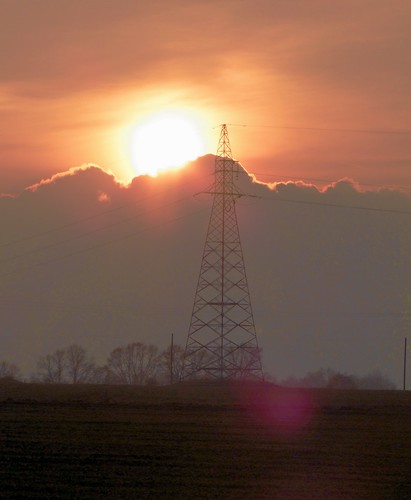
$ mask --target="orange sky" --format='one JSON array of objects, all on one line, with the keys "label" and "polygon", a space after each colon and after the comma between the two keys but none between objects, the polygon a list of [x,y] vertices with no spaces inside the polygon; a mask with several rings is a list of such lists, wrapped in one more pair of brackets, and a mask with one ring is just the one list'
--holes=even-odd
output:
[{"label": "orange sky", "polygon": [[[347,176],[366,184],[411,186],[411,133],[386,133],[410,130],[410,90],[411,3],[401,0],[312,0],[278,1],[274,0],[164,1],[136,2],[132,0],[74,0],[67,2],[19,0],[0,0],[0,193],[15,192],[45,177],[91,161],[127,180],[133,175],[126,140],[129,128],[143,117],[170,107],[192,111],[198,117],[208,152],[214,152],[219,133],[213,127],[222,123],[247,124],[229,129],[235,155],[248,169],[268,181],[302,178],[334,180]],[[364,130],[359,133],[338,131],[334,129]]]}]

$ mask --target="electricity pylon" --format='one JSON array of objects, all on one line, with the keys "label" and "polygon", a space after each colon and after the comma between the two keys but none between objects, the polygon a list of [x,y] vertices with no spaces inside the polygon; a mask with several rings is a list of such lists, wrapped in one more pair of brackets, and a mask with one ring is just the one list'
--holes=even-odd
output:
[{"label": "electricity pylon", "polygon": [[234,179],[239,167],[237,162],[233,160],[228,135],[227,126],[222,124],[215,164],[213,188],[207,192],[213,196],[213,203],[194,302],[184,358],[183,379],[201,378],[226,379],[262,379],[263,375],[260,354],[256,334],[237,220],[235,203],[237,198],[243,196],[235,185]]}]

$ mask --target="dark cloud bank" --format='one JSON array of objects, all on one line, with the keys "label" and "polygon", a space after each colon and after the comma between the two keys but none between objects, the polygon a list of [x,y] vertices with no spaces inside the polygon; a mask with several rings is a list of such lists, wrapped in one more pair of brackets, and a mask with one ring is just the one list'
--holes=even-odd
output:
[{"label": "dark cloud bank", "polygon": [[[173,332],[178,343],[185,343],[211,205],[208,195],[192,196],[212,184],[213,156],[205,156],[179,173],[164,174],[157,179],[139,177],[126,187],[100,168],[91,166],[65,173],[13,197],[0,197],[1,247],[0,358],[19,364],[28,376],[34,369],[39,356],[73,343],[84,345],[102,364],[113,348],[136,340],[166,347]],[[252,182],[248,176],[241,174],[238,181],[243,191],[263,198],[240,198],[237,207],[240,229],[259,341],[263,349],[265,370],[279,379],[290,374],[300,375],[324,367],[360,375],[379,370],[400,385],[402,373],[402,351],[407,325],[403,312],[410,307],[411,281],[411,197],[396,191],[385,190],[360,192],[351,181],[340,181],[321,192],[313,186],[291,183],[278,185],[273,189]],[[371,211],[352,207],[369,207]]]}]

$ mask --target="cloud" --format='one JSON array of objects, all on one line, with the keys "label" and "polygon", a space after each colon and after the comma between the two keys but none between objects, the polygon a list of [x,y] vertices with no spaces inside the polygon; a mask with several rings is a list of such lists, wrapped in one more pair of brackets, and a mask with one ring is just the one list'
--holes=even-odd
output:
[{"label": "cloud", "polygon": [[[192,195],[207,189],[212,180],[213,156],[207,156],[192,163],[183,175],[165,174],[156,179],[145,176],[136,178],[127,187],[118,183],[114,176],[93,165],[62,173],[13,198],[0,198],[0,220],[4,244],[0,248],[3,335],[0,344],[3,357],[22,366],[28,372],[34,369],[37,357],[72,343],[83,344],[101,363],[113,348],[136,340],[166,346],[173,331],[177,343],[185,343],[212,200]],[[288,182],[269,187],[252,181],[247,175],[240,175],[238,181],[242,191],[257,197],[238,199],[237,211],[256,324],[266,370],[280,378],[292,373],[298,375],[323,367],[360,374],[379,369],[398,383],[398,367],[404,336],[402,315],[411,280],[409,250],[411,246],[410,197],[395,190],[361,190],[347,178],[321,189],[309,184]],[[102,192],[109,199],[109,203],[101,203]],[[378,210],[358,210],[359,206]]]},{"label": "cloud", "polygon": [[[270,0],[233,2],[229,0],[218,2],[171,0],[158,0],[150,2],[90,0],[59,3],[22,1],[1,3],[0,88],[1,135],[6,146],[0,148],[2,170],[9,167],[11,174],[0,176],[3,191],[10,192],[22,185],[13,172],[37,170],[42,177],[56,171],[54,165],[72,165],[87,161],[110,165],[127,161],[119,131],[148,112],[172,105],[197,109],[214,124],[228,121],[250,125],[299,126],[307,130],[277,129],[271,132],[259,130],[250,146],[242,140],[238,153],[249,163],[253,160],[284,160],[283,170],[295,176],[337,178],[345,175],[369,183],[409,184],[410,136],[350,134],[309,131],[309,127],[328,129],[409,129],[409,90],[411,77],[406,61],[411,35],[407,25],[411,7],[400,0],[369,2],[315,0],[288,2]],[[13,149],[6,145],[20,144],[25,147]]]},{"label": "cloud", "polygon": [[[34,184],[27,187],[26,189],[30,191],[36,191],[42,187],[50,184],[54,184],[67,177],[77,176],[81,173],[84,173],[81,175],[94,176],[100,175],[105,178],[108,175],[107,172],[100,168],[99,166],[90,164],[86,164],[84,165],[70,168],[69,170],[55,174],[48,178],[42,180]],[[110,175],[114,180],[114,175],[110,174]]]}]

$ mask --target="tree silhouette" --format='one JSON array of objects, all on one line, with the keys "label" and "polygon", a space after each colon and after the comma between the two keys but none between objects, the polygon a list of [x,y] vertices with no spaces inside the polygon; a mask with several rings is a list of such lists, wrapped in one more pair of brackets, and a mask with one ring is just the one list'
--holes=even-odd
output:
[{"label": "tree silhouette", "polygon": [[90,382],[93,378],[94,364],[84,348],[75,344],[67,347],[65,351],[67,379],[74,384]]},{"label": "tree silhouette", "polygon": [[20,369],[15,365],[11,363],[5,361],[1,361],[0,364],[0,378],[7,378],[17,380],[20,378]]},{"label": "tree silhouette", "polygon": [[71,383],[75,384],[91,382],[93,378],[95,369],[94,364],[84,348],[78,345],[72,345],[64,349],[56,350],[53,354],[49,354],[40,358],[38,362],[38,378],[45,383]]},{"label": "tree silhouette", "polygon": [[129,344],[124,347],[118,347],[112,351],[107,361],[107,365],[113,377],[113,382],[124,384],[145,384],[149,381],[154,380],[159,370],[159,360],[158,347],[151,345],[147,345],[139,342]]},{"label": "tree silhouette", "polygon": [[56,350],[53,354],[49,354],[40,358],[38,362],[38,375],[41,381],[45,383],[64,383],[65,357],[65,351],[62,349]]}]

